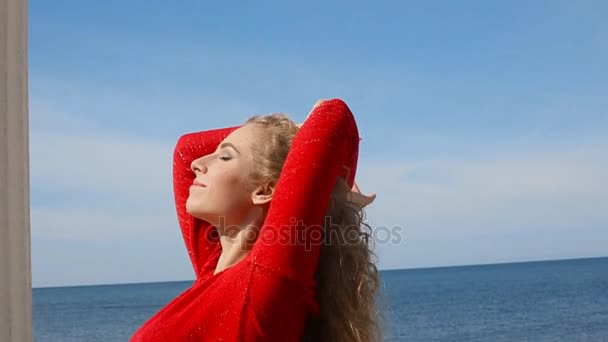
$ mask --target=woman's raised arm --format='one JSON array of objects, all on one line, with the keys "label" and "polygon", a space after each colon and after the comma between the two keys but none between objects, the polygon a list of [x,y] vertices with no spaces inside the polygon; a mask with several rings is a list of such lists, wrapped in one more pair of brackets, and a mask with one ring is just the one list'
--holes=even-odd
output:
[{"label": "woman's raised arm", "polygon": [[[359,136],[355,120],[350,110],[342,100],[333,99],[316,106],[294,138],[292,145],[276,187],[268,214],[252,251],[253,262],[289,278],[301,279],[307,284],[312,281],[318,264],[321,240],[323,233],[323,225],[331,194],[339,176],[344,176],[349,186],[353,186],[358,158]],[[345,175],[345,165],[349,169]]]},{"label": "woman's raised arm", "polygon": [[205,264],[209,261],[209,257],[219,250],[219,240],[214,228],[211,224],[193,217],[186,210],[186,204],[189,194],[189,189],[195,177],[194,173],[191,169],[191,162],[200,157],[214,152],[221,141],[240,126],[227,127],[229,128],[216,129],[186,134],[180,137],[175,147],[173,157],[173,185],[175,202],[178,219],[186,247],[194,269],[197,280],[206,272]]}]

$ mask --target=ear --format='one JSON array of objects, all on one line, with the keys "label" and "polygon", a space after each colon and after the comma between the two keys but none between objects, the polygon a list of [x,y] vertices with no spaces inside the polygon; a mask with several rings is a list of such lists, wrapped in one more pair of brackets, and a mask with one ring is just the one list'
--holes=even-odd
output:
[{"label": "ear", "polygon": [[252,201],[254,205],[263,205],[268,203],[271,201],[274,194],[275,184],[271,182],[272,183],[268,183],[258,186],[252,193]]}]

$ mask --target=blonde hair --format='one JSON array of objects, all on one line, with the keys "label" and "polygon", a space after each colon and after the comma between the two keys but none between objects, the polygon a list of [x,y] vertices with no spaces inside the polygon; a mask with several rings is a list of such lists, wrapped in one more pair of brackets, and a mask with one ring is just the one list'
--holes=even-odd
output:
[{"label": "blonde hair", "polygon": [[[375,255],[372,250],[371,227],[364,222],[364,211],[349,201],[348,196],[350,189],[345,179],[340,176],[333,190],[324,225],[325,243],[322,244],[319,265],[315,275],[317,286],[316,291],[320,307],[320,313],[318,317],[308,319],[303,341],[381,341],[380,315],[376,305],[376,297],[379,287],[379,277],[375,262]],[[258,125],[263,131],[260,132],[261,139],[253,144],[254,166],[249,178],[254,182],[277,182],[293,140],[299,128],[286,114],[277,113],[268,115],[251,117],[245,123]]]}]

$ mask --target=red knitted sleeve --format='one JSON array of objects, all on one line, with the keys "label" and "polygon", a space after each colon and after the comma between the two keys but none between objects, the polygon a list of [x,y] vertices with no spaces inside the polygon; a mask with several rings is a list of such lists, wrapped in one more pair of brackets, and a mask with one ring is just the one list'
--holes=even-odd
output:
[{"label": "red knitted sleeve", "polygon": [[179,223],[187,250],[197,279],[207,273],[205,265],[210,261],[210,256],[219,252],[219,239],[214,227],[205,221],[194,218],[186,210],[186,201],[189,195],[189,189],[195,177],[191,167],[192,161],[200,157],[214,152],[219,144],[233,131],[241,126],[230,127],[186,134],[180,137],[175,147],[173,158],[173,180],[175,204]]},{"label": "red knitted sleeve", "polygon": [[[323,103],[314,110],[296,135],[277,184],[267,217],[251,253],[256,263],[289,278],[296,278],[305,284],[311,284],[317,267],[320,251],[321,236],[323,232],[323,225],[332,190],[339,176],[345,176],[348,184],[352,187],[355,176],[358,156],[359,138],[356,122],[350,110],[342,100],[334,99]],[[344,174],[344,165],[351,169],[348,174]]]}]

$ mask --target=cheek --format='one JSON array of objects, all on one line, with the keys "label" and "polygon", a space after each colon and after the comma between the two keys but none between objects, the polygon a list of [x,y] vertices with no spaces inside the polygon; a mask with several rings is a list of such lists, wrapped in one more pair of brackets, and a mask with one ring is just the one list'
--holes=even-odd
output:
[{"label": "cheek", "polygon": [[242,201],[248,196],[249,192],[248,184],[247,183],[243,176],[244,169],[234,167],[219,171],[219,173],[215,175],[213,184],[214,184],[212,191],[213,196],[220,197],[220,200],[225,200],[231,202]]},{"label": "cheek", "polygon": [[230,187],[233,193],[232,196],[235,200],[245,204],[252,204],[251,195],[254,189],[252,186],[251,180],[248,177],[247,170],[244,166],[242,169],[238,170],[238,173],[233,174],[230,178]]},{"label": "cheek", "polygon": [[218,169],[217,177],[220,178],[222,183],[228,186],[243,186],[245,182],[244,183],[246,174],[247,176],[248,166],[244,161],[236,161],[230,165],[226,165],[224,168]]},{"label": "cheek", "polygon": [[237,177],[231,177],[226,188],[231,190],[229,195],[234,201],[242,202],[244,201],[246,202],[250,200],[250,196],[248,186],[243,178]]},{"label": "cheek", "polygon": [[236,177],[235,170],[220,170],[210,181],[215,185],[213,190],[220,192],[231,191],[239,185],[238,178]]}]

